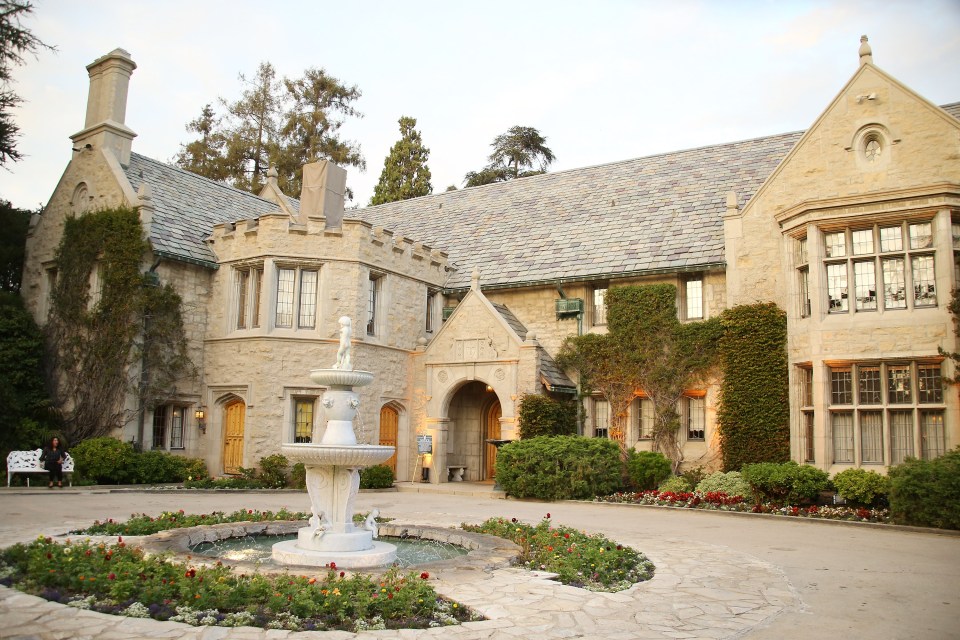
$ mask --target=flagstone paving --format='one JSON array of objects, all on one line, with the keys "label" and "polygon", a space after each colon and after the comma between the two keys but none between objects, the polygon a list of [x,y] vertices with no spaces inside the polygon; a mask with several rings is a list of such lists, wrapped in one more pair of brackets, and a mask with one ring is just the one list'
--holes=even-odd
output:
[{"label": "flagstone paving", "polygon": [[[379,507],[384,515],[426,525],[457,526],[463,521],[478,522],[490,515],[517,515],[530,522],[552,508],[555,520],[592,531],[600,531],[645,553],[656,565],[656,577],[620,593],[595,593],[567,586],[518,568],[490,570],[446,569],[431,573],[437,591],[481,612],[487,620],[434,629],[349,632],[292,632],[251,628],[194,627],[179,623],[117,617],[69,608],[0,587],[0,639],[41,640],[68,638],[126,639],[155,638],[268,640],[310,638],[453,638],[459,640],[526,638],[572,638],[618,640],[665,638],[730,638],[817,637],[816,623],[805,630],[793,621],[823,616],[839,631],[843,631],[842,616],[819,597],[818,590],[831,588],[830,579],[841,577],[836,606],[849,609],[866,596],[843,590],[859,585],[847,572],[823,573],[820,584],[808,582],[797,587],[796,576],[807,576],[806,555],[795,555],[797,541],[810,536],[796,534],[796,527],[807,528],[819,542],[860,538],[859,532],[833,526],[833,535],[822,536],[824,528],[812,523],[789,522],[790,530],[771,529],[767,545],[735,549],[724,529],[742,529],[741,519],[703,514],[681,514],[689,533],[677,536],[675,524],[669,535],[651,535],[650,527],[662,519],[662,511],[568,503],[549,504],[493,500],[482,496],[407,495],[394,493],[359,495],[357,509]],[[26,530],[8,521],[0,524],[0,546],[44,534],[60,534],[101,517],[123,518],[132,511],[158,513],[165,509],[187,508],[191,511],[242,508],[297,508],[304,495],[214,495],[101,494],[75,490],[63,517],[58,523],[43,506],[28,503],[32,496],[0,492],[0,509],[38,520]],[[914,634],[904,635],[892,628],[885,637],[951,637],[941,617],[946,609],[934,609],[936,615]],[[948,568],[937,587],[944,605],[950,605],[948,593],[958,582],[955,556],[945,559]],[[779,565],[757,556],[791,559]],[[958,550],[960,539],[946,539],[950,549]],[[702,542],[722,537],[728,544]],[[941,544],[946,536],[927,536]],[[804,598],[815,599],[816,612]],[[831,558],[837,549],[823,550]],[[753,528],[770,526],[759,521]]]}]

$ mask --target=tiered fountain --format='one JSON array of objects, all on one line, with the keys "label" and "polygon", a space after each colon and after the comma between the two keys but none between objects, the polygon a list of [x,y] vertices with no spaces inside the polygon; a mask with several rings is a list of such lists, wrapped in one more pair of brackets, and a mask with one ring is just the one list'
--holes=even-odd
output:
[{"label": "tiered fountain", "polygon": [[298,539],[275,544],[272,549],[273,560],[285,564],[315,566],[334,565],[345,568],[367,568],[392,564],[396,557],[396,546],[377,541],[376,509],[359,528],[353,522],[354,501],[359,489],[359,470],[386,461],[394,454],[394,447],[357,443],[353,425],[360,399],[352,388],[368,385],[374,377],[371,372],[353,370],[351,358],[351,321],[347,316],[340,318],[340,345],[336,362],[331,369],[313,369],[309,375],[312,381],[327,388],[322,400],[327,419],[326,429],[319,444],[283,444],[280,451],[291,461],[304,463],[306,470],[306,485],[311,503],[311,516],[308,526],[298,530]]}]

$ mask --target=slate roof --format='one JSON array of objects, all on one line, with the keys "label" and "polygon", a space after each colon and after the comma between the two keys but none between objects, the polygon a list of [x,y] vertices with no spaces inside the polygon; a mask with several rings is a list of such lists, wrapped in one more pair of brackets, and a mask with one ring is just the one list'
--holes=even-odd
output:
[{"label": "slate roof", "polygon": [[[537,351],[539,362],[539,368],[541,376],[541,381],[549,391],[567,392],[576,389],[576,386],[560,368],[555,361],[541,346]],[[491,302],[491,304],[517,334],[521,340],[525,340],[528,332],[523,324],[506,305]]]},{"label": "slate roof", "polygon": [[622,276],[637,273],[699,269],[724,263],[722,218],[728,190],[737,192],[741,206],[760,186],[803,133],[797,132],[727,144],[717,145],[474,187],[359,210],[349,214],[447,252],[456,269],[446,287],[468,288],[473,267],[479,267],[484,288],[535,282]]},{"label": "slate roof", "polygon": [[941,108],[955,118],[960,119],[960,102],[956,102],[954,103],[950,103],[945,105],[941,105]]},{"label": "slate roof", "polygon": [[268,200],[132,152],[130,163],[125,169],[125,173],[134,190],[138,190],[142,182],[146,182],[152,190],[152,201],[155,208],[150,238],[155,251],[160,255],[214,267],[217,258],[203,240],[211,234],[213,226],[220,223],[259,218],[260,215],[279,211],[278,205]]},{"label": "slate roof", "polygon": [[[446,288],[467,289],[474,266],[480,268],[482,287],[491,288],[562,280],[591,280],[662,271],[698,270],[724,264],[722,217],[727,191],[736,191],[742,208],[804,132],[791,133],[686,150],[453,191],[346,212],[345,217],[360,219],[446,252],[457,271],[452,272]],[[158,254],[216,268],[216,258],[204,241],[216,224],[256,218],[280,210],[274,202],[132,152],[125,174],[135,190],[146,181],[153,191],[154,216],[150,239]],[[940,107],[960,120],[960,101]],[[299,211],[299,200],[285,197],[292,211]]]}]

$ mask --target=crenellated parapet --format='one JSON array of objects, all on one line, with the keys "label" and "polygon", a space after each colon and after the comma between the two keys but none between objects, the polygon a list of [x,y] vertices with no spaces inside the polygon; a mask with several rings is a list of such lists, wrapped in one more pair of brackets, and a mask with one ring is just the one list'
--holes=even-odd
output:
[{"label": "crenellated parapet", "polygon": [[445,252],[380,227],[375,227],[364,221],[344,219],[339,227],[331,229],[322,216],[304,216],[297,220],[280,211],[252,220],[243,220],[215,225],[206,241],[221,264],[276,257],[288,259],[305,259],[327,262],[343,261],[364,263],[378,271],[395,273],[441,285],[451,267]]}]

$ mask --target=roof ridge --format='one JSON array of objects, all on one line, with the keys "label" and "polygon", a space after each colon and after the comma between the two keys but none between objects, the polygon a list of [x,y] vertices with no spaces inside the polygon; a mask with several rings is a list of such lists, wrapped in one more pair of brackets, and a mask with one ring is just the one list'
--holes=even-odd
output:
[{"label": "roof ridge", "polygon": [[[196,179],[217,187],[227,189],[238,194],[256,199],[263,202],[268,202],[275,205],[270,199],[263,198],[258,195],[233,186],[226,183],[209,178],[169,163],[158,160],[135,152],[131,152],[131,156],[135,156],[140,159],[155,164],[160,165],[165,168],[190,177],[192,179]],[[143,178],[145,182],[147,178]],[[290,198],[284,194],[285,197]]]},{"label": "roof ridge", "polygon": [[[601,169],[646,160],[716,148],[731,147],[742,144],[760,141],[773,140],[802,134],[805,130],[794,131],[743,139],[724,143],[718,143],[641,156],[592,165],[577,167],[534,175],[515,178],[511,180],[467,187],[453,191],[447,191],[425,195],[409,199],[423,201],[429,198],[447,197],[453,194],[489,187],[500,187],[523,180],[547,179],[553,176],[560,176],[569,173],[595,169]],[[394,205],[402,201],[395,201],[377,205],[362,207],[358,210],[364,211]]]}]

